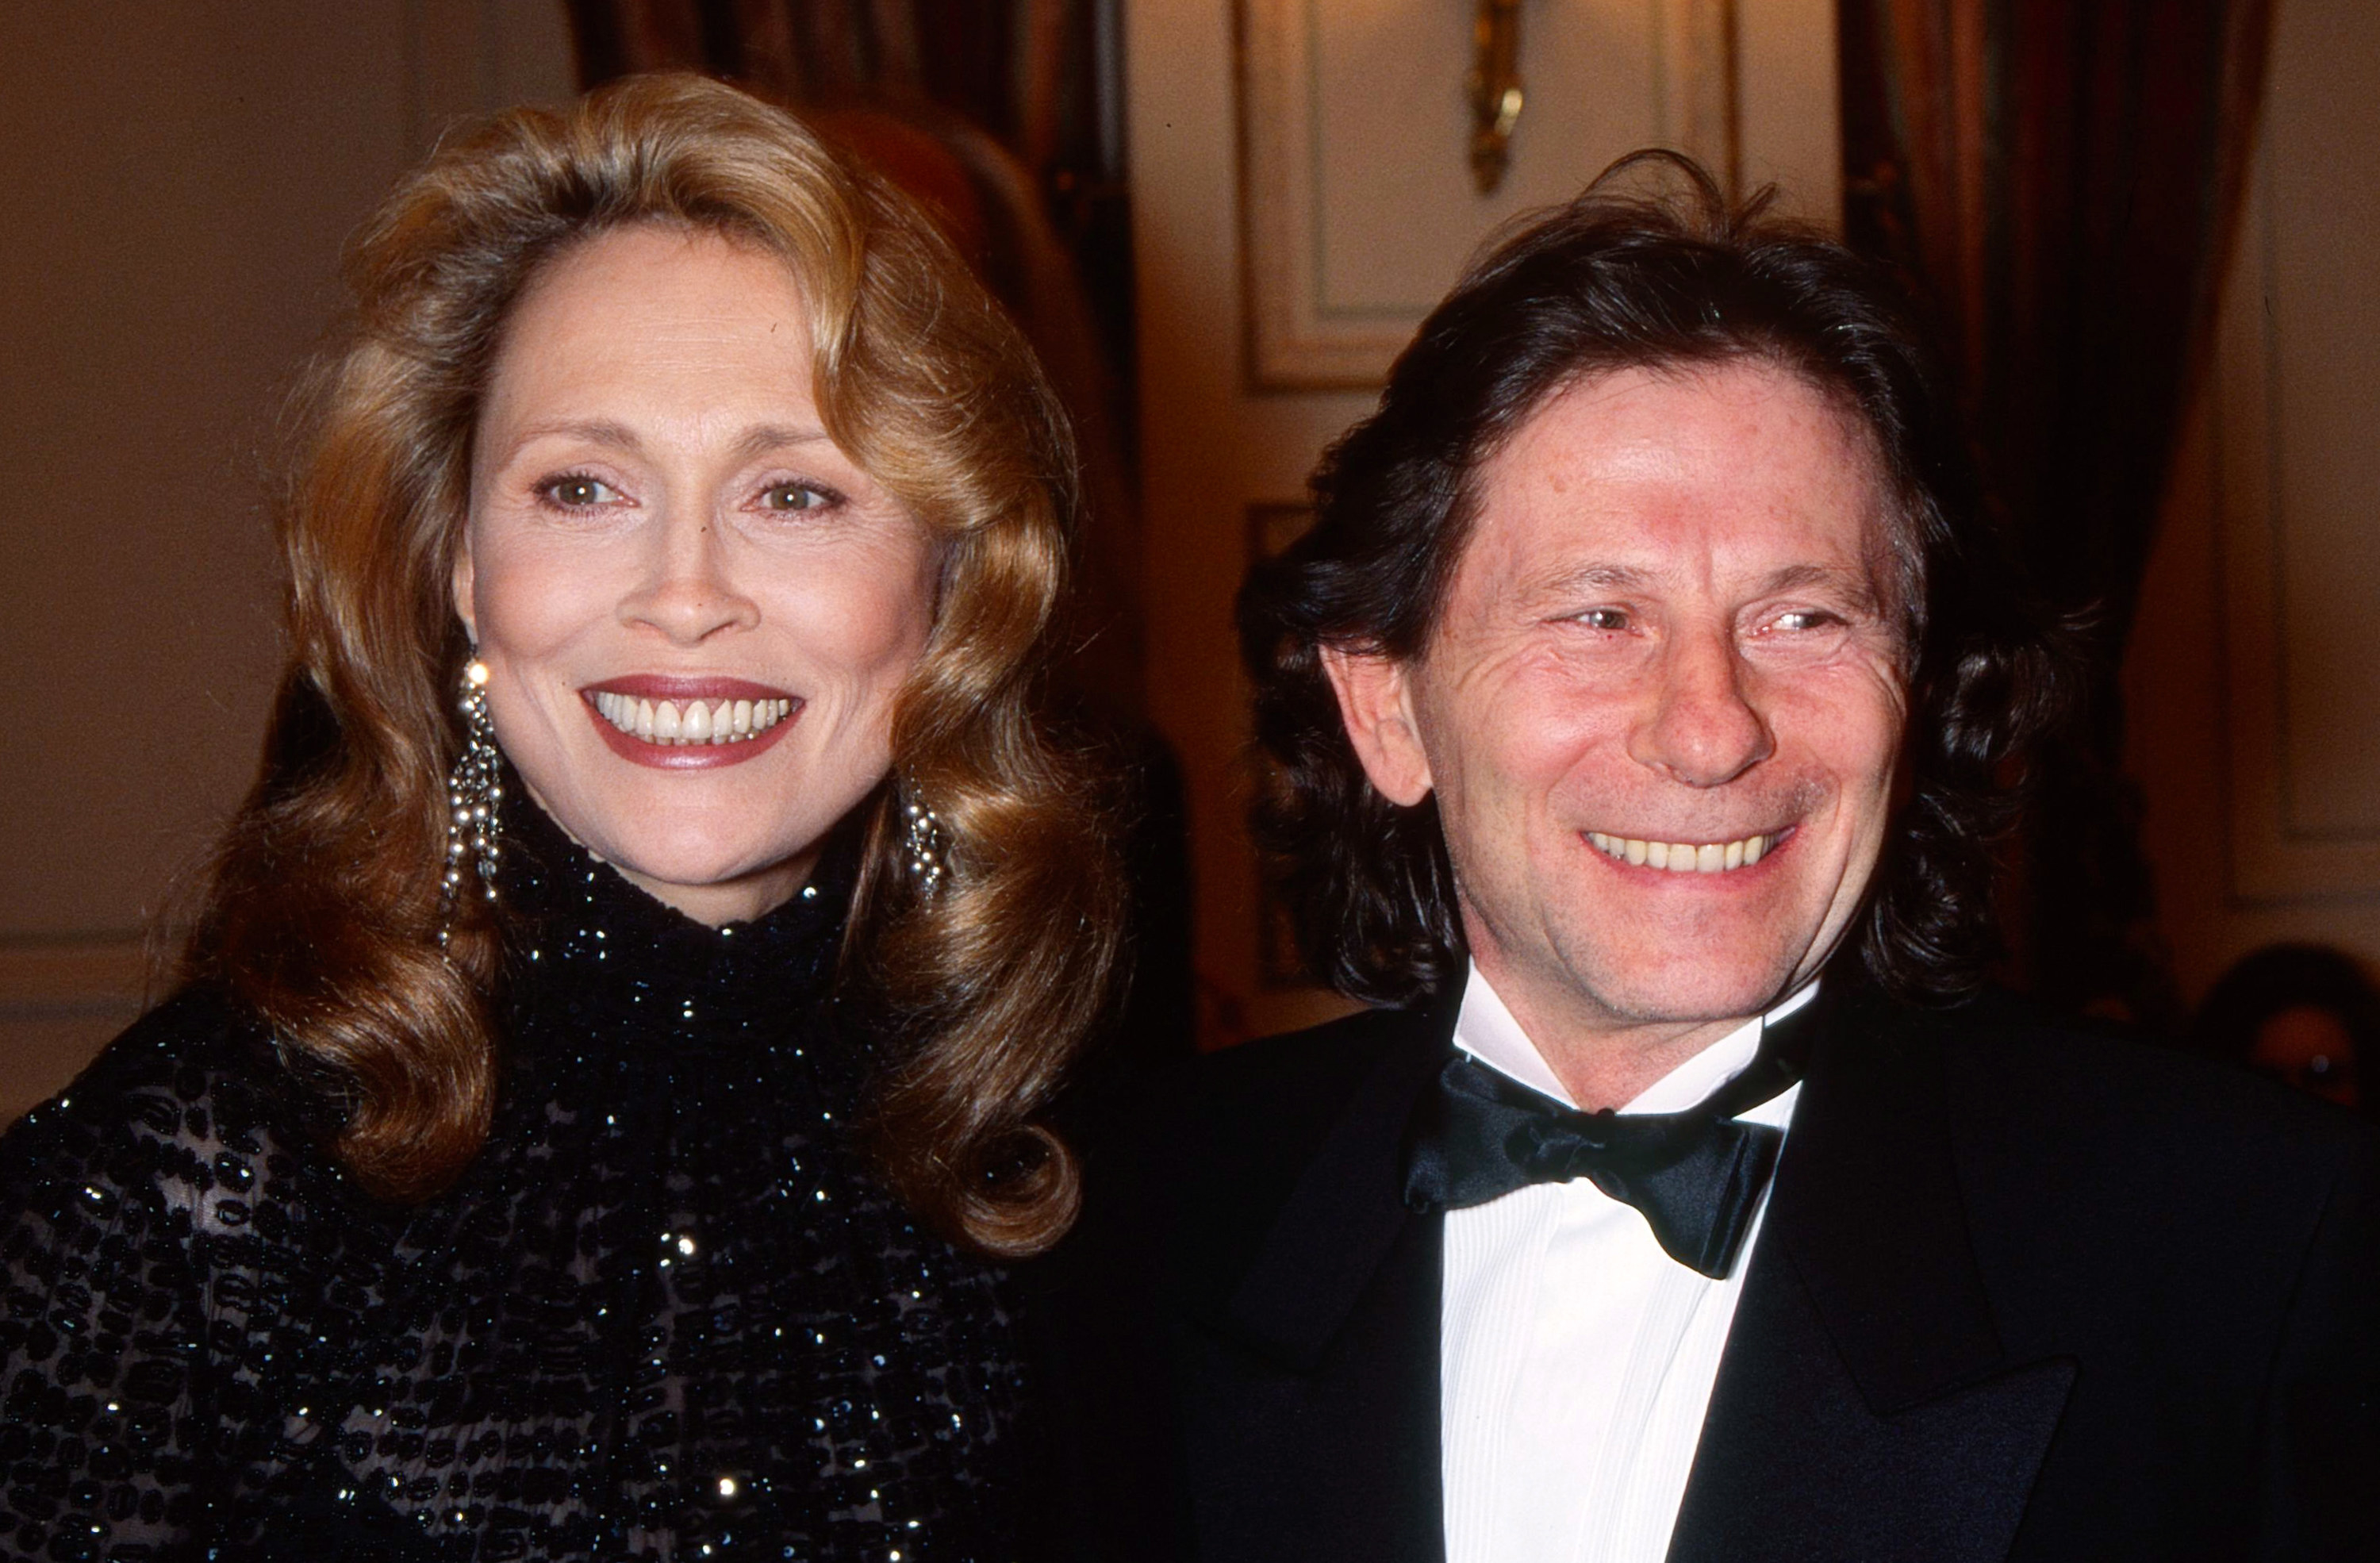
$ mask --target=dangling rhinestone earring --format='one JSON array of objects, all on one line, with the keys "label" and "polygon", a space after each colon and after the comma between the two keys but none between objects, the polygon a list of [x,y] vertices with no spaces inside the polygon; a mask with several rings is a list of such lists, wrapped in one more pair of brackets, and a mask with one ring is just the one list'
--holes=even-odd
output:
[{"label": "dangling rhinestone earring", "polygon": [[[464,887],[466,855],[471,859],[487,901],[494,902],[499,855],[497,812],[503,794],[499,757],[484,692],[490,674],[488,667],[475,657],[465,666],[459,708],[466,718],[467,740],[449,778],[448,844],[443,883],[448,925]],[[439,931],[442,948],[448,942],[449,926]]]},{"label": "dangling rhinestone earring", "polygon": [[922,896],[930,896],[938,890],[943,875],[943,834],[939,818],[930,808],[917,801],[917,791],[913,778],[904,782],[905,824],[905,847],[908,870]]}]

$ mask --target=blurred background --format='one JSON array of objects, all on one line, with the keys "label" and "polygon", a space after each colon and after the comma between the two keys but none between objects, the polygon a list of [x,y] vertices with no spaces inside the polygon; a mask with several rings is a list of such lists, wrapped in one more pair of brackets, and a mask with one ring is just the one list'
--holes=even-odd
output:
[{"label": "blurred background", "polygon": [[[1248,559],[1295,536],[1307,471],[1330,439],[1368,410],[1390,359],[1482,236],[1513,213],[1570,195],[1620,152],[1656,143],[1693,151],[1739,192],[1776,182],[1785,207],[1898,267],[1936,317],[2009,524],[2062,600],[2096,606],[2097,699],[2087,726],[2047,761],[2042,806],[2008,855],[2009,980],[2064,1010],[2177,1032],[2241,955],[2286,940],[2322,951],[2261,965],[2245,1043],[2380,958],[2380,7],[2365,0],[30,0],[0,8],[0,1119],[50,1094],[156,992],[160,920],[175,885],[251,779],[277,657],[269,521],[283,399],[337,314],[339,246],[367,208],[459,117],[670,65],[723,75],[800,108],[929,202],[1026,323],[1085,431],[1089,499],[1084,609],[1062,693],[1141,772],[1145,968],[1135,1046],[1214,1046],[1330,1013],[1269,913],[1240,818],[1251,782],[1229,606]],[[2266,1068],[2338,1095],[2345,1042],[2318,1040]]]}]

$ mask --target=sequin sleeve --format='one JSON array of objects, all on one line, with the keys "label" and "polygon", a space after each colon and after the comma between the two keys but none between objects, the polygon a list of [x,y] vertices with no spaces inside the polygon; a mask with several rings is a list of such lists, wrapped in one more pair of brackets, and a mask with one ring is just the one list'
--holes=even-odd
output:
[{"label": "sequin sleeve", "polygon": [[265,1477],[277,1465],[282,1387],[300,1382],[322,1339],[309,1302],[322,1283],[305,1270],[310,1181],[334,1176],[298,1145],[289,1090],[263,1049],[216,1004],[187,995],[162,1007],[113,1044],[73,1086],[20,1121],[0,1141],[0,1553],[55,1558],[164,1558],[196,1554],[205,1545],[219,1501]]}]

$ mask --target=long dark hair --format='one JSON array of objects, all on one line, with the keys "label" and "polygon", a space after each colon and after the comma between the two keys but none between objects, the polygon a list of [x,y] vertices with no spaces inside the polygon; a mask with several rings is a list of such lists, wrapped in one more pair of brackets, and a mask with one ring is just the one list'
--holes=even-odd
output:
[{"label": "long dark hair", "polygon": [[[1898,829],[1851,939],[1868,975],[1902,998],[1942,1000],[1973,991],[1997,951],[1990,909],[1995,844],[2015,823],[2021,756],[2064,710],[2071,683],[2068,632],[2025,591],[1998,528],[1986,523],[1955,406],[1902,296],[1880,272],[1815,232],[1769,215],[1770,190],[1732,205],[1697,164],[1670,152],[1623,158],[1571,204],[1523,219],[1482,252],[1396,362],[1377,411],[1334,445],[1312,479],[1317,521],[1290,550],[1254,570],[1238,603],[1242,651],[1256,689],[1255,736],[1275,765],[1257,798],[1253,824],[1305,958],[1322,981],[1373,1003],[1409,1003],[1444,987],[1465,958],[1452,877],[1433,801],[1401,808],[1373,790],[1348,741],[1318,654],[1326,647],[1411,659],[1427,645],[1477,507],[1480,467],[1550,396],[1583,379],[1623,370],[1758,362],[1798,376],[1837,401],[1871,434],[1892,504],[1888,599],[1897,606],[1911,702]],[[1645,175],[1666,176],[1666,188],[1636,192]]]}]

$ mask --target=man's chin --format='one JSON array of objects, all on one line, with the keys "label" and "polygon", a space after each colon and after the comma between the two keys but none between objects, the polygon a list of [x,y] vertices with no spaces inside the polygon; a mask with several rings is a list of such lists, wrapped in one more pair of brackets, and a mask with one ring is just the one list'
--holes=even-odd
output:
[{"label": "man's chin", "polygon": [[1747,1020],[1768,1010],[1798,986],[1791,963],[1780,960],[1736,966],[1730,970],[1680,970],[1626,975],[1579,973],[1582,989],[1592,993],[1615,1021],[1631,1025],[1699,1025]]}]

